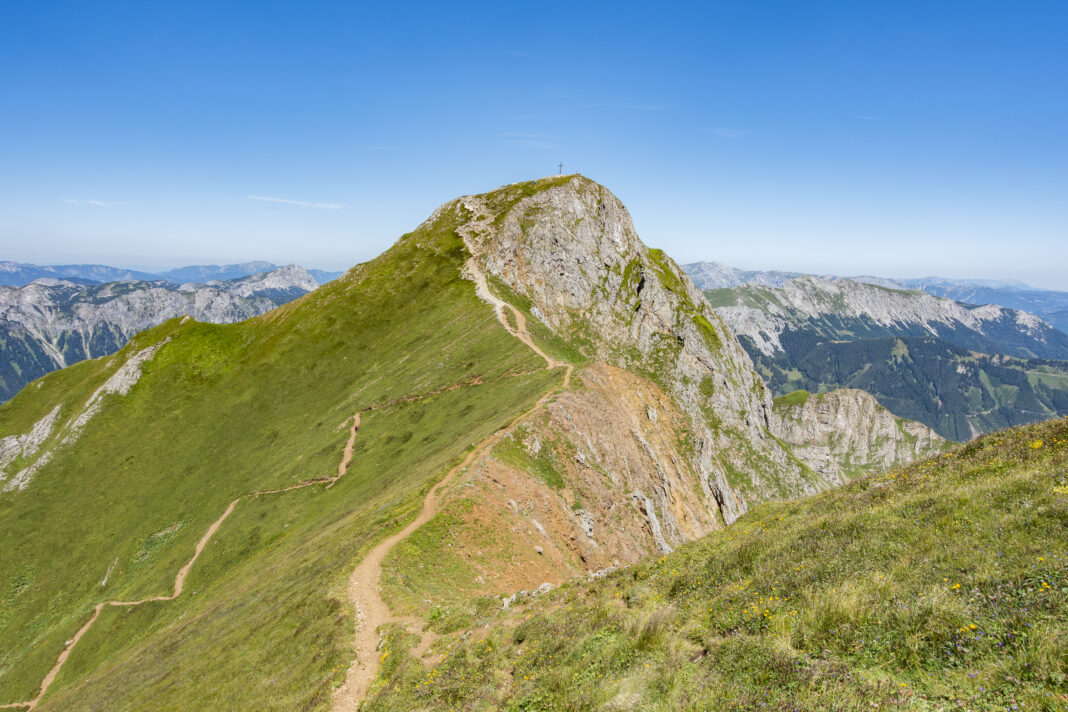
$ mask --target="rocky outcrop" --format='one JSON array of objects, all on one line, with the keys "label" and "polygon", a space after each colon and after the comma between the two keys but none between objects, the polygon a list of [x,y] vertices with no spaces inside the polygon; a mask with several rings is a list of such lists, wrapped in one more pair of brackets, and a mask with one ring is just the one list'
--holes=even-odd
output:
[{"label": "rocky outcrop", "polygon": [[446,543],[451,554],[459,553],[485,582],[485,594],[505,595],[547,581],[555,583],[615,566],[630,564],[652,553],[664,553],[725,525],[714,500],[701,491],[688,458],[690,445],[678,437],[688,429],[688,418],[663,389],[643,378],[602,362],[577,370],[572,379],[575,385],[511,428],[490,451],[476,459],[449,495],[467,523],[456,532],[475,525],[482,531],[497,533],[492,542],[458,535]]},{"label": "rocky outcrop", "polygon": [[581,348],[583,355],[630,371],[662,386],[685,416],[682,422],[694,447],[684,460],[703,499],[701,506],[719,513],[728,524],[746,511],[750,502],[815,492],[828,484],[803,469],[769,433],[771,398],[741,346],[675,262],[659,251],[647,248],[638,238],[627,210],[609,190],[580,176],[566,176],[503,188],[482,196],[468,196],[441,207],[431,220],[451,217],[468,226],[469,246],[485,272],[529,304],[530,313],[561,338]]},{"label": "rocky outcrop", "polygon": [[[108,365],[117,364],[117,368],[91,395],[74,417],[67,416],[66,422],[59,424],[63,404],[57,405],[34,425],[28,433],[0,438],[0,493],[25,489],[39,470],[51,461],[56,448],[70,446],[76,442],[86,424],[100,411],[106,397],[113,395],[126,396],[141,377],[142,367],[171,339],[167,339],[129,354],[124,358],[118,355],[110,359]],[[8,469],[18,460],[23,466],[17,472],[9,473]]]},{"label": "rocky outcrop", "polygon": [[859,389],[839,389],[812,395],[801,391],[776,400],[773,412],[773,429],[780,438],[789,443],[794,454],[828,481],[838,485],[865,473],[899,466],[940,453],[948,447],[948,442],[928,427],[918,422],[896,417],[880,405],[872,395]]},{"label": "rocky outcrop", "polygon": [[[503,434],[494,448],[476,457],[450,493],[452,515],[464,522],[452,527],[442,550],[470,565],[483,592],[507,596],[545,581],[553,583],[634,562],[651,554],[661,554],[731,523],[757,502],[812,494],[868,470],[899,463],[940,446],[941,439],[890,416],[862,392],[817,406],[818,398],[796,415],[777,410],[745,351],[680,269],[665,255],[642,244],[623,205],[605,188],[580,177],[562,177],[506,187],[488,194],[465,197],[441,206],[427,222],[453,226],[471,256],[463,273],[485,302],[499,306],[503,300],[526,313],[525,322],[551,365],[565,359],[577,365],[569,386]],[[851,434],[840,442],[827,429],[835,426]],[[462,531],[500,532],[496,537],[460,535]],[[430,600],[423,591],[408,600]]]},{"label": "rocky outcrop", "polygon": [[801,272],[744,270],[728,266],[718,262],[700,262],[682,265],[683,269],[699,289],[718,289],[739,286],[745,284],[759,284],[771,286],[780,286],[790,279],[805,276]]},{"label": "rocky outcrop", "polygon": [[273,271],[224,282],[212,282],[207,284],[128,281],[89,285],[54,279],[40,279],[22,287],[0,287],[0,401],[10,398],[27,383],[50,371],[86,359],[107,355],[119,349],[135,334],[172,318],[186,316],[211,323],[231,323],[256,316],[305,294],[317,287],[317,281],[302,267],[291,265]]},{"label": "rocky outcrop", "polygon": [[816,393],[844,386],[866,390],[895,415],[924,423],[946,438],[963,441],[985,432],[1068,413],[1064,360],[1068,355],[1068,336],[1031,313],[991,305],[971,306],[918,291],[903,291],[841,278],[827,279],[805,277],[788,281],[778,288],[751,284],[705,292],[706,297],[737,336],[775,396],[802,388]]},{"label": "rocky outcrop", "polygon": [[[3,491],[24,487],[43,463],[38,461],[12,475],[7,472],[8,467],[17,459],[31,461],[52,433],[62,406],[56,405],[48,414],[43,417],[25,434],[8,436],[0,439],[0,485],[3,485]],[[11,481],[5,483],[11,477]]]}]

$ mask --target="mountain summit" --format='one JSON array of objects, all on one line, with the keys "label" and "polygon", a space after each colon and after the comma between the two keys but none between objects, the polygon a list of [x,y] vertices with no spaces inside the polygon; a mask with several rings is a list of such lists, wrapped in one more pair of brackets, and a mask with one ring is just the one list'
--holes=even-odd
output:
[{"label": "mountain summit", "polygon": [[[450,201],[385,253],[295,301],[244,322],[217,326],[182,317],[138,334],[118,353],[47,374],[0,407],[0,590],[7,597],[0,622],[0,701],[42,710],[231,708],[348,710],[379,694],[391,666],[404,663],[379,651],[401,639],[417,658],[441,656],[436,637],[473,626],[480,611],[497,610],[576,577],[595,577],[723,528],[758,503],[820,492],[862,471],[941,450],[943,441],[919,426],[903,427],[861,395],[777,407],[738,341],[670,257],[641,243],[624,206],[606,188],[580,176],[558,176]],[[832,442],[819,409],[831,406],[850,439]]]}]

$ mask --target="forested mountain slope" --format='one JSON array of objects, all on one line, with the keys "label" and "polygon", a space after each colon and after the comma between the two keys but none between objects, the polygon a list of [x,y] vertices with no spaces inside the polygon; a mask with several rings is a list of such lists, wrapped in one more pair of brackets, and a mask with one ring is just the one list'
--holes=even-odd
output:
[{"label": "forested mountain slope", "polygon": [[843,280],[830,281],[807,277],[788,281],[780,288],[752,285],[704,292],[718,313],[735,332],[776,396],[800,389],[816,392],[844,387],[866,390],[895,415],[925,423],[946,438],[962,441],[992,430],[1068,414],[1068,363],[1063,358],[1068,337],[1032,315],[998,307],[972,308],[922,293],[901,291]]}]

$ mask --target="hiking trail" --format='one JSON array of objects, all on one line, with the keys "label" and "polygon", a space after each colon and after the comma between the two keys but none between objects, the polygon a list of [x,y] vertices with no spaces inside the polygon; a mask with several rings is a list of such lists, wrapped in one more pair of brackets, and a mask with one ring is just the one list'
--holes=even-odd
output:
[{"label": "hiking trail", "polygon": [[[379,641],[378,628],[394,622],[412,628],[422,623],[419,618],[394,616],[380,594],[382,563],[393,547],[435,516],[440,508],[443,489],[464,469],[491,446],[515,424],[537,410],[556,393],[558,386],[554,386],[531,407],[482,441],[457,465],[449,470],[443,478],[429,490],[415,519],[399,531],[380,542],[360,561],[349,580],[348,592],[356,613],[355,657],[346,675],[345,682],[334,693],[332,712],[356,712],[377,675],[380,658],[377,652]],[[527,330],[523,313],[491,292],[484,272],[478,263],[473,234],[485,229],[485,220],[489,215],[480,200],[466,197],[463,205],[478,216],[457,230],[471,255],[464,264],[463,275],[474,282],[478,296],[493,307],[497,319],[507,331],[545,361],[547,369],[564,368],[563,388],[568,388],[574,366],[551,357],[534,343]],[[413,651],[418,658],[437,637],[433,632],[414,630],[422,638]],[[505,311],[512,312],[516,326],[509,324]]]},{"label": "hiking trail", "polygon": [[256,498],[266,495],[281,493],[325,483],[328,489],[345,474],[352,459],[356,436],[360,423],[360,416],[357,412],[351,419],[352,423],[350,432],[336,476],[331,477],[310,479],[284,488],[252,492],[234,499],[220,516],[208,528],[196,545],[192,557],[177,573],[174,581],[173,592],[169,595],[164,595],[129,601],[112,600],[99,603],[94,607],[92,615],[68,642],[58,657],[56,663],[43,679],[37,695],[31,700],[25,702],[0,704],[0,709],[21,709],[34,710],[52,684],[77,644],[93,625],[105,607],[133,607],[152,602],[162,602],[175,600],[182,594],[186,578],[204,549],[223,523],[228,518],[243,497]]},{"label": "hiking trail", "polygon": [[[355,657],[343,684],[334,694],[332,708],[334,712],[356,712],[376,676],[379,660],[376,652],[379,640],[377,631],[383,624],[396,623],[414,627],[421,623],[419,618],[394,616],[379,592],[383,561],[393,547],[435,516],[440,508],[442,491],[458,474],[491,446],[515,424],[540,408],[560,387],[555,385],[532,406],[478,444],[429,491],[416,518],[401,530],[377,544],[360,562],[349,579],[348,592],[356,613]],[[146,603],[173,601],[182,594],[186,578],[206,546],[242,499],[283,493],[321,484],[328,490],[346,473],[353,457],[356,436],[361,422],[360,413],[466,386],[481,384],[481,379],[437,389],[428,394],[403,398],[384,404],[363,408],[352,416],[350,432],[335,476],[310,479],[282,488],[257,491],[238,496],[209,527],[198,542],[190,559],[176,574],[173,593],[131,601],[110,600],[98,603],[89,619],[67,643],[53,667],[43,679],[36,697],[26,702],[0,704],[0,709],[35,709],[52,684],[77,644],[91,628],[105,607],[135,607]],[[477,214],[477,218],[457,230],[472,256],[465,262],[463,274],[474,282],[477,295],[493,307],[496,318],[510,335],[519,340],[544,361],[548,370],[564,368],[563,387],[569,386],[574,366],[551,357],[535,344],[528,331],[523,313],[491,292],[485,274],[479,265],[472,235],[487,228],[485,220],[489,215],[481,201],[468,197],[463,205]],[[417,631],[422,638],[412,651],[419,657],[438,638],[432,631]],[[509,322],[505,312],[510,312],[515,320],[514,328]]]}]

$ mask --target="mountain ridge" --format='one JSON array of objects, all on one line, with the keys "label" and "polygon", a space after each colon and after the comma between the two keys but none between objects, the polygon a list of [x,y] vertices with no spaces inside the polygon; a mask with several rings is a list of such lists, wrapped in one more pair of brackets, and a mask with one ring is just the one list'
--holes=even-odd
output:
[{"label": "mountain ridge", "polygon": [[[24,484],[0,495],[0,590],[15,592],[0,621],[0,693],[5,701],[34,699],[44,677],[102,600],[138,601],[172,590],[175,575],[227,505],[248,492],[288,491],[284,499],[256,497],[232,510],[189,571],[186,595],[134,607],[104,606],[40,699],[39,709],[181,707],[196,699],[221,707],[326,709],[351,668],[388,672],[393,662],[375,650],[376,637],[446,635],[471,621],[470,593],[500,606],[499,594],[566,580],[673,550],[710,531],[722,529],[758,503],[810,494],[832,486],[775,436],[772,399],[741,346],[670,257],[642,245],[623,205],[602,186],[574,175],[517,184],[451,201],[376,259],[355,266],[339,279],[261,316],[224,326],[177,318],[138,334],[119,353],[53,372],[0,407],[0,442],[20,450],[5,465],[5,475]],[[349,595],[350,577],[376,549],[382,556],[380,588],[391,615],[380,631],[365,629]],[[329,487],[322,473],[336,470],[353,412],[362,414],[347,474]],[[419,518],[430,492],[440,492],[441,508],[388,551],[375,548]],[[188,671],[175,686],[171,670]]]},{"label": "mountain ridge", "polygon": [[781,287],[752,284],[704,292],[720,316],[732,327],[777,397],[799,388],[815,392],[844,387],[866,389],[896,415],[925,423],[947,438],[964,441],[984,432],[1068,413],[1068,361],[1062,360],[1068,352],[1068,337],[1030,314],[993,306],[972,307],[917,291],[904,291],[843,279],[827,280],[808,276],[785,281]]},{"label": "mountain ridge", "polygon": [[[119,281],[164,281],[176,284],[232,280],[280,269],[281,265],[263,261],[256,261],[223,265],[193,265],[157,272],[120,268],[97,264],[42,265],[0,260],[0,286],[24,286],[36,280],[50,278],[65,280],[80,284],[100,284]],[[306,270],[320,285],[339,277],[342,272],[313,269]]]},{"label": "mountain ridge", "polygon": [[1068,333],[1068,292],[1036,288],[1014,280],[964,279],[949,279],[940,277],[906,278],[889,278],[866,275],[847,277],[827,274],[816,275],[800,272],[749,270],[742,270],[716,262],[698,262],[682,266],[701,289],[717,289],[756,284],[780,287],[790,279],[807,276],[833,281],[846,279],[904,291],[919,290],[935,296],[978,306],[991,304],[1033,313],[1064,333]]},{"label": "mountain ridge", "polygon": [[242,277],[225,282],[214,281],[206,284],[133,281],[85,284],[54,278],[40,278],[22,287],[0,286],[0,401],[7,400],[27,384],[48,372],[84,359],[108,355],[117,350],[135,334],[169,319],[188,315],[199,320],[220,323],[237,321],[258,315],[317,288],[317,281],[302,267],[291,265],[265,273]]},{"label": "mountain ridge", "polygon": [[785,281],[781,287],[743,286],[724,291],[708,290],[706,295],[735,332],[747,336],[767,355],[782,348],[778,337],[784,329],[797,326],[798,320],[818,320],[826,316],[850,320],[868,320],[872,329],[885,328],[916,331],[910,334],[935,336],[960,346],[987,353],[1003,353],[1022,358],[1068,359],[1068,335],[1055,329],[1033,314],[994,305],[968,306],[919,291],[903,291],[846,279],[829,280],[806,276]]}]

